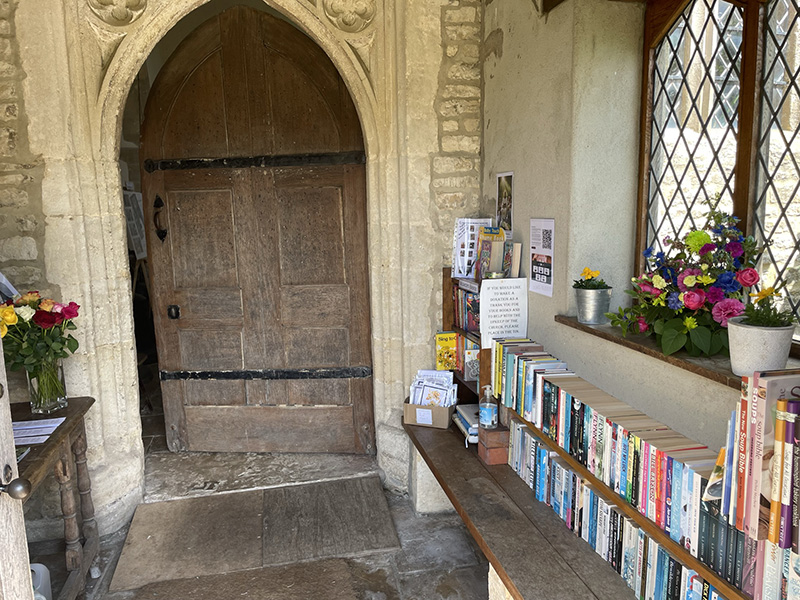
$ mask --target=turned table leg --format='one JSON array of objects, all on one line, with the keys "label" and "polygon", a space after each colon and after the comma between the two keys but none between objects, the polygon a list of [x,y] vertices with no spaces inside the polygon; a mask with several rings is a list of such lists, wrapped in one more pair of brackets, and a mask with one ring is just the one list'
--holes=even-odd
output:
[{"label": "turned table leg", "polygon": [[73,491],[71,458],[67,450],[55,465],[55,474],[60,486],[62,515],[63,513],[66,548],[66,566],[69,571],[80,570],[82,555],[82,548],[79,538],[79,530],[77,520],[75,497]]},{"label": "turned table leg", "polygon": [[82,529],[83,535],[85,539],[89,539],[98,535],[98,531],[93,502],[91,494],[91,482],[87,465],[86,453],[87,447],[85,431],[82,426],[80,433],[72,446],[77,473],[77,484],[79,493],[82,519],[83,524]]}]

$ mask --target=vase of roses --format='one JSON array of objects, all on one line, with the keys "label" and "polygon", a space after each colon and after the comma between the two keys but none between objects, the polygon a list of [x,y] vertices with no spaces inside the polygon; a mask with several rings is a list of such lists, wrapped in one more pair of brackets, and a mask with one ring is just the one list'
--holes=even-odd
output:
[{"label": "vase of roses", "polygon": [[794,315],[788,310],[779,310],[774,301],[781,296],[774,287],[767,287],[756,293],[751,293],[752,301],[746,307],[742,315],[728,319],[728,326],[730,347],[731,369],[734,374],[741,376],[752,376],[755,371],[773,370],[785,368],[789,355],[795,330],[794,323]]},{"label": "vase of roses", "polygon": [[577,319],[579,323],[594,325],[607,323],[606,314],[609,309],[612,288],[604,280],[599,277],[600,272],[587,267],[582,270],[580,279],[574,280],[573,287],[576,293],[577,311]]},{"label": "vase of roses", "polygon": [[41,298],[38,292],[33,291],[0,306],[0,331],[6,363],[12,371],[25,368],[32,412],[42,414],[50,413],[67,405],[67,398],[61,361],[78,348],[78,342],[69,332],[76,329],[73,319],[78,316],[79,305],[73,302],[64,304]]},{"label": "vase of roses", "polygon": [[654,336],[663,352],[668,355],[683,349],[693,356],[708,356],[727,353],[729,345],[728,334],[729,319],[744,314],[747,290],[759,282],[760,276],[754,267],[760,250],[752,236],[745,237],[737,225],[738,218],[712,208],[708,214],[705,227],[688,232],[681,240],[664,239],[665,251],[654,253],[652,248],[645,249],[646,269],[641,276],[633,278],[633,289],[625,291],[636,299],[633,306],[608,315],[612,325],[620,327],[625,335],[630,332]]}]

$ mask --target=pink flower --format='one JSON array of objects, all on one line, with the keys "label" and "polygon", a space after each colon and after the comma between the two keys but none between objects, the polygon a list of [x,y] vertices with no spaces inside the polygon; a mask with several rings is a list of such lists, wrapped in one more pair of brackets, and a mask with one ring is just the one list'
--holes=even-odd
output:
[{"label": "pink flower", "polygon": [[712,243],[708,243],[706,244],[700,248],[699,253],[700,256],[703,256],[707,254],[716,250],[716,245]]},{"label": "pink flower", "polygon": [[647,282],[642,281],[637,284],[642,292],[648,293],[656,297],[660,296],[663,290],[660,290],[654,286]]},{"label": "pink flower", "polygon": [[736,280],[744,287],[749,287],[754,285],[759,282],[760,278],[758,272],[753,268],[746,268],[735,275]]},{"label": "pink flower", "polygon": [[72,319],[78,316],[78,310],[80,306],[74,302],[70,302],[69,304],[63,307],[61,313],[65,319]]},{"label": "pink flower", "polygon": [[691,310],[698,310],[703,306],[706,300],[706,293],[701,289],[685,291],[683,298],[684,305]]},{"label": "pink flower", "polygon": [[720,287],[712,286],[707,289],[706,294],[706,299],[709,303],[714,304],[718,303],[725,298],[725,293]]},{"label": "pink flower", "polygon": [[61,313],[65,305],[59,303],[55,303],[52,309],[52,312],[57,313]]},{"label": "pink flower", "polygon": [[744,305],[739,300],[731,298],[726,298],[717,303],[712,310],[712,316],[716,322],[720,323],[722,327],[727,327],[729,318],[741,315],[744,311]]},{"label": "pink flower", "polygon": [[703,275],[702,269],[692,268],[688,268],[681,272],[678,276],[678,288],[683,292],[687,291],[688,287],[684,285],[684,279],[689,276],[699,277]]},{"label": "pink flower", "polygon": [[637,318],[639,333],[643,333],[647,331],[649,328],[649,326],[646,321],[644,317],[641,316]]}]

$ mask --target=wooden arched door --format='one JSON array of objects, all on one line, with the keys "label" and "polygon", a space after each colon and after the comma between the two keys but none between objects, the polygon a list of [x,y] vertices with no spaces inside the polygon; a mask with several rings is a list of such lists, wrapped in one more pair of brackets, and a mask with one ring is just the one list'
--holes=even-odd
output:
[{"label": "wooden arched door", "polygon": [[154,313],[168,443],[171,450],[375,453],[367,260],[365,170],[362,134],[353,102],[337,70],[319,47],[289,23],[252,8],[234,7],[205,22],[178,47],[157,77],[147,103],[142,133],[143,186]]}]

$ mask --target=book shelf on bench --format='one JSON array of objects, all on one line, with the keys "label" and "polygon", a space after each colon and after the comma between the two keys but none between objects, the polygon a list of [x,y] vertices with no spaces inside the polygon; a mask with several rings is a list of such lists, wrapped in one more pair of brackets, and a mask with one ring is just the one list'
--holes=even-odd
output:
[{"label": "book shelf on bench", "polygon": [[535,500],[529,487],[507,465],[487,466],[480,461],[474,448],[465,449],[463,436],[452,427],[447,430],[404,424],[404,428],[481,549],[515,600],[557,600],[570,599],[633,600],[634,596],[621,577],[581,539],[577,538],[548,506]]}]

